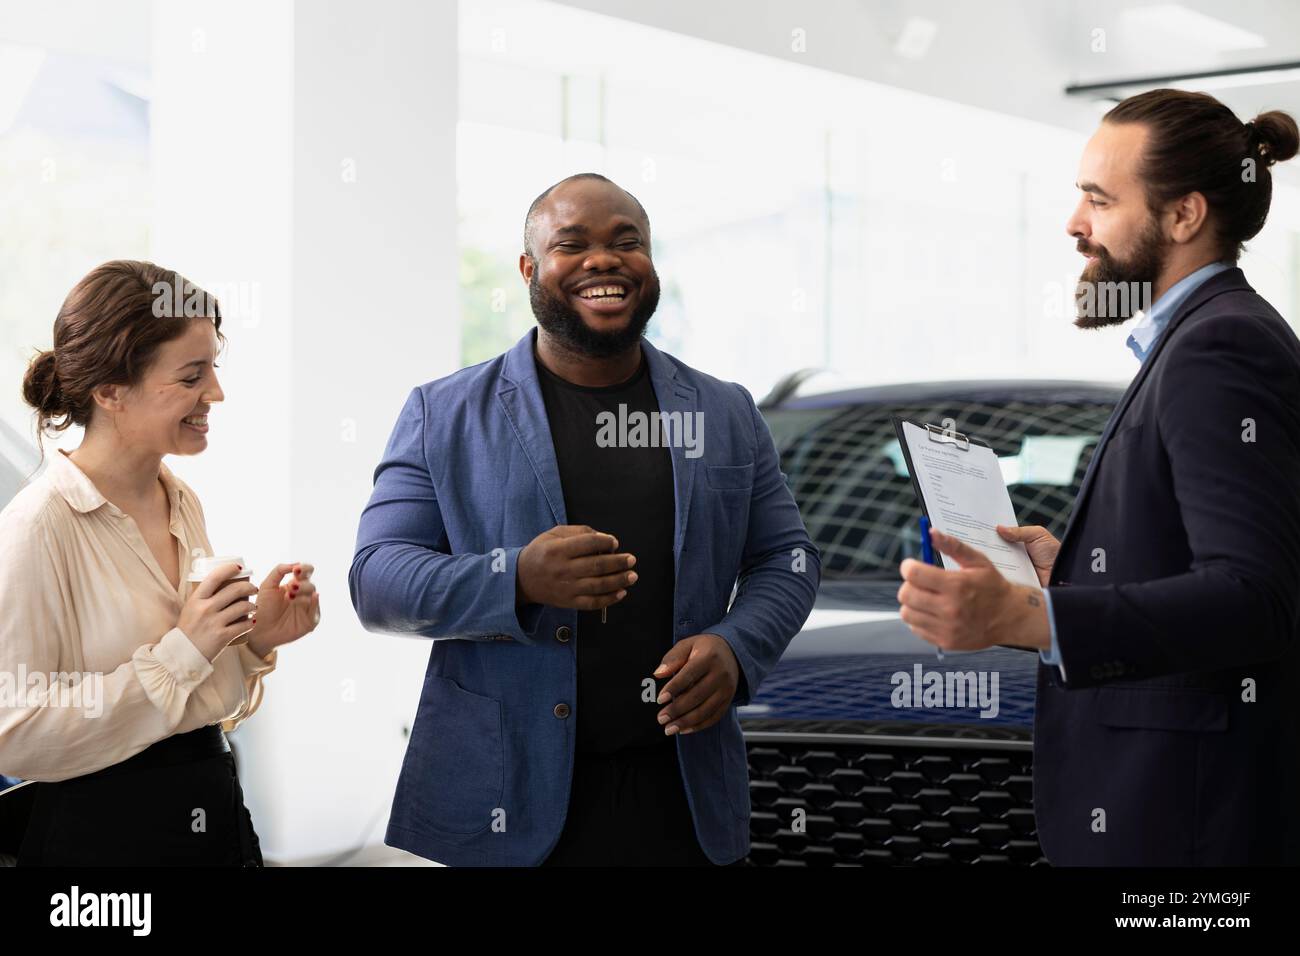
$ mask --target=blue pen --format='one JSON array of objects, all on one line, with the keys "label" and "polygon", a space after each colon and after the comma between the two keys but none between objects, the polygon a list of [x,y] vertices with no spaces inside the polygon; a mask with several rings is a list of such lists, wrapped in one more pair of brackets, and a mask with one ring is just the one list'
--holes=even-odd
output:
[{"label": "blue pen", "polygon": [[[932,565],[936,564],[930,533],[930,520],[923,515],[919,520],[922,551],[922,558],[925,563]],[[936,646],[937,659],[943,661],[943,650]]]}]

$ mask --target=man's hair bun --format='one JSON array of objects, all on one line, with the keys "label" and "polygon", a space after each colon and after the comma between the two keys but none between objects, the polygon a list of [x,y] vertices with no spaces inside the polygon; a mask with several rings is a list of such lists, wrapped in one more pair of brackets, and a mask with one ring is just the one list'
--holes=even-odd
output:
[{"label": "man's hair bun", "polygon": [[1249,125],[1253,126],[1252,140],[1258,144],[1262,158],[1270,165],[1276,162],[1286,161],[1294,157],[1300,149],[1300,132],[1295,121],[1289,114],[1279,111],[1269,111],[1259,115]]}]

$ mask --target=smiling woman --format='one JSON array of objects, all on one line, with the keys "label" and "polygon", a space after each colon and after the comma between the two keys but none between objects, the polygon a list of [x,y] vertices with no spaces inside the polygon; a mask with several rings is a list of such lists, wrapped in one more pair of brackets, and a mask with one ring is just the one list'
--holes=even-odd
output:
[{"label": "smiling woman", "polygon": [[194,455],[207,448],[208,409],[225,398],[215,373],[222,317],[215,299],[174,272],[146,262],[113,261],[94,269],[69,293],[54,324],[54,348],[32,359],[22,390],[44,433],[82,425],[86,433],[75,452],[56,451],[44,472],[20,491],[0,515],[0,673],[88,674],[97,688],[95,721],[65,703],[64,687],[30,688],[0,714],[0,775],[39,782],[20,845],[0,847],[26,865],[181,864],[261,865],[261,855],[224,732],[250,716],[261,703],[263,677],[276,667],[276,648],[313,630],[320,616],[310,563],[277,564],[258,588],[237,563],[222,563],[192,588],[187,579],[194,553],[212,554],[199,498],[161,461],[167,454]]},{"label": "smiling woman", "polygon": [[[128,388],[138,385],[160,348],[179,339],[211,337],[223,345],[220,310],[215,299],[175,272],[147,262],[120,260],[102,264],[77,284],[66,299],[54,324],[54,350],[39,352],[29,368],[23,384],[24,399],[37,410],[40,433],[60,432],[73,425],[89,426],[95,405],[94,390],[101,385]],[[204,359],[194,359],[178,370],[185,385],[195,387]],[[191,308],[174,308],[173,289],[185,289],[184,303],[200,302],[204,306],[196,315]]]}]

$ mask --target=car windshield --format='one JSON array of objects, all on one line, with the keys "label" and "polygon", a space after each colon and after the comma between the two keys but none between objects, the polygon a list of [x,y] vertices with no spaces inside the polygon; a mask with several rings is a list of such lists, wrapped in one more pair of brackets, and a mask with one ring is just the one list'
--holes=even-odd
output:
[{"label": "car windshield", "polygon": [[921,552],[917,520],[921,512],[890,415],[941,425],[950,418],[958,431],[986,441],[998,455],[1020,525],[1042,524],[1058,537],[1063,533],[1074,498],[1114,403],[1107,401],[936,401],[908,404],[855,404],[824,408],[777,408],[764,410],[787,479],[812,539],[821,552],[823,580],[897,579],[898,563]]}]

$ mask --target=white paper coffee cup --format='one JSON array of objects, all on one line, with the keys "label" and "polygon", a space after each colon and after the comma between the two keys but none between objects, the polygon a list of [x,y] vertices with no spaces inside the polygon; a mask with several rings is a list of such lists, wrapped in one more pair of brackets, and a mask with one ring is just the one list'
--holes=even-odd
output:
[{"label": "white paper coffee cup", "polygon": [[[191,570],[186,579],[193,586],[203,581],[215,569],[223,565],[232,564],[237,564],[240,570],[222,583],[221,587],[232,581],[246,581],[251,580],[251,570],[245,566],[242,556],[228,555],[220,555],[208,556],[196,555],[192,557]],[[247,633],[231,641],[231,645],[239,645],[246,644],[248,640]]]}]

